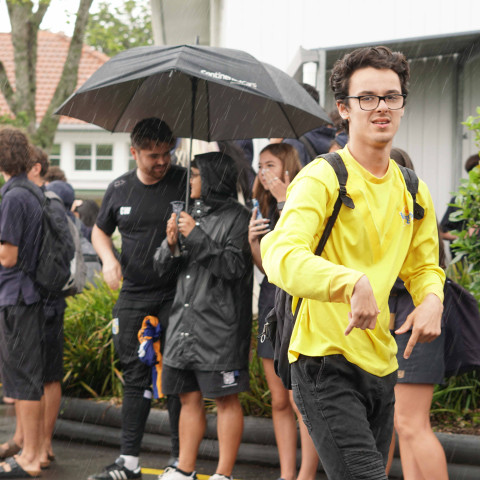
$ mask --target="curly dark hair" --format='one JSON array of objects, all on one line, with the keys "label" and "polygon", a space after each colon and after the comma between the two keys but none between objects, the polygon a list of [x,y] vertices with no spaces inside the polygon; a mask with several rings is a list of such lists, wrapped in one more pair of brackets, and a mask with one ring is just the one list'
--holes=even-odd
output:
[{"label": "curly dark hair", "polygon": [[37,146],[33,145],[32,148],[32,156],[30,164],[30,169],[37,163],[39,163],[41,167],[40,174],[40,178],[44,178],[48,170],[50,165],[47,153],[41,148]]},{"label": "curly dark hair", "polygon": [[[381,45],[376,47],[369,47],[359,48],[347,54],[341,59],[337,60],[334,65],[329,81],[332,90],[336,100],[343,101],[348,95],[350,78],[355,71],[363,68],[372,67],[378,69],[389,69],[394,71],[399,77],[402,93],[407,96],[410,76],[410,68],[407,60],[403,53],[399,52],[393,52],[387,47]],[[344,121],[343,125],[348,133],[348,122]]]},{"label": "curly dark hair", "polygon": [[67,179],[65,173],[60,167],[55,165],[50,165],[44,177],[45,182],[49,183],[57,180],[67,182]]},{"label": "curly dark hair", "polygon": [[12,176],[16,176],[22,173],[26,173],[31,165],[30,163],[32,154],[31,145],[28,138],[24,132],[17,128],[11,127],[0,127],[0,171]]}]

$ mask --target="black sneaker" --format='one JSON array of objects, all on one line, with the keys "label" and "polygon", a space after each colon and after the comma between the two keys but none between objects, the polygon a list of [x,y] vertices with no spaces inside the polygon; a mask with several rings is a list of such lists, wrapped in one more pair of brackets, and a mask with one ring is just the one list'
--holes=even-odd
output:
[{"label": "black sneaker", "polygon": [[133,471],[125,468],[124,463],[124,459],[119,456],[112,465],[107,466],[104,471],[98,474],[94,474],[88,477],[88,480],[120,480],[137,479],[141,479],[142,477],[141,471],[140,467]]}]

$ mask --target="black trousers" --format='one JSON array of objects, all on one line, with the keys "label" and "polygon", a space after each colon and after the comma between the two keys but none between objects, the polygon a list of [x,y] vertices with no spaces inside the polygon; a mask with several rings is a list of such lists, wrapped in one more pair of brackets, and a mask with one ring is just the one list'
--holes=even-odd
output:
[{"label": "black trousers", "polygon": [[[144,301],[125,299],[121,294],[113,310],[113,324],[112,329],[115,348],[120,360],[124,381],[124,393],[122,409],[122,431],[121,454],[139,456],[141,444],[151,404],[152,393],[151,388],[152,379],[151,369],[138,359],[138,334],[145,316],[150,315],[158,317],[162,327],[161,343],[163,347],[172,299],[166,299],[158,301]],[[167,400],[170,422],[172,450],[172,456],[178,457],[179,448],[178,425],[181,404],[178,396],[169,396]]]}]

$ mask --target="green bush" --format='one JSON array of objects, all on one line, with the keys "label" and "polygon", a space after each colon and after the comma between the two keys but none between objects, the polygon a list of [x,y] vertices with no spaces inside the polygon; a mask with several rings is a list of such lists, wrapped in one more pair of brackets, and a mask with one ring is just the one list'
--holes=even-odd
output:
[{"label": "green bush", "polygon": [[[64,394],[71,396],[96,398],[103,397],[122,397],[122,378],[117,358],[114,351],[111,329],[112,319],[111,313],[119,293],[111,290],[100,277],[97,282],[98,288],[94,289],[87,289],[81,294],[67,299],[67,308],[65,316],[64,377]],[[240,394],[240,401],[246,415],[271,416],[271,398],[265,378],[261,359],[257,357],[256,351],[257,339],[257,323],[255,318],[252,327],[252,342],[250,366],[250,379],[251,391]],[[214,402],[206,401],[209,411],[214,411]],[[165,401],[161,399],[155,404],[160,407],[165,407]]]},{"label": "green bush", "polygon": [[261,359],[257,354],[257,333],[258,325],[257,320],[255,317],[252,326],[252,342],[249,366],[250,382],[250,391],[241,393],[239,397],[241,403],[245,414],[254,416],[271,417],[272,408],[271,405],[271,396],[265,376]]},{"label": "green bush", "polygon": [[457,238],[452,244],[455,249],[456,256],[452,261],[453,264],[458,264],[457,269],[461,270],[461,283],[480,301],[480,236],[476,233],[480,224],[480,166],[470,170],[468,179],[462,179],[461,184],[457,192],[454,205],[459,209],[449,216],[453,220],[465,222],[465,230],[453,231]]},{"label": "green bush", "polygon": [[[452,244],[455,248],[456,254],[447,270],[447,275],[468,290],[480,301],[480,237],[476,234],[480,223],[480,167],[476,167],[469,172],[469,177],[462,180],[459,188],[455,195],[455,205],[459,209],[450,215],[450,219],[465,222],[464,230],[451,232],[459,237]],[[448,415],[456,419],[460,418],[464,421],[469,419],[473,423],[478,423],[480,414],[480,372],[473,371],[456,377],[449,378],[444,385],[436,385],[432,405],[432,413],[437,416],[444,416]],[[470,116],[463,124],[475,134],[475,142],[480,150],[480,106],[477,110],[478,117]]]},{"label": "green bush", "polygon": [[65,373],[63,381],[65,394],[70,396],[87,397],[120,397],[122,393],[122,377],[118,367],[118,360],[115,355],[111,331],[112,317],[111,312],[118,296],[118,291],[112,291],[100,277],[97,282],[97,288],[86,288],[81,294],[67,299],[67,309],[65,314],[64,331],[65,342],[64,347],[64,367]]},{"label": "green bush", "polygon": [[473,371],[456,377],[449,378],[445,384],[436,386],[434,393],[431,412],[435,414],[444,412],[451,413],[457,416],[467,414],[480,408],[480,377],[477,371]]}]

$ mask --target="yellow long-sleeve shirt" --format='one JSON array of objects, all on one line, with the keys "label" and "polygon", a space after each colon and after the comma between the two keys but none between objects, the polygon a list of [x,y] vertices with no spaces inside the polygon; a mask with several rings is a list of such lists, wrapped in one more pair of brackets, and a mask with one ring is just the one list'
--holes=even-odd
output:
[{"label": "yellow long-sleeve shirt", "polygon": [[[433,293],[443,300],[444,271],[438,266],[438,239],[436,218],[430,194],[424,182],[420,180],[417,201],[426,210],[422,220],[413,220],[413,200],[407,189],[402,173],[393,160],[383,178],[377,178],[358,164],[346,147],[339,152],[348,170],[347,192],[355,204],[354,210],[343,206],[320,258],[314,253],[338,195],[339,184],[334,169],[324,160],[318,159],[305,166],[288,188],[286,203],[275,229],[263,238],[261,245],[263,266],[270,281],[297,298],[304,298],[293,332],[289,349],[289,361],[294,362],[301,353],[308,356],[344,355],[347,360],[374,375],[385,376],[397,369],[395,341],[389,332],[389,318],[388,299],[390,291],[397,277],[402,278],[416,305],[429,293]],[[380,313],[374,330],[354,329],[347,337],[343,334],[349,322],[350,300],[356,282],[364,273],[371,283]]]}]

